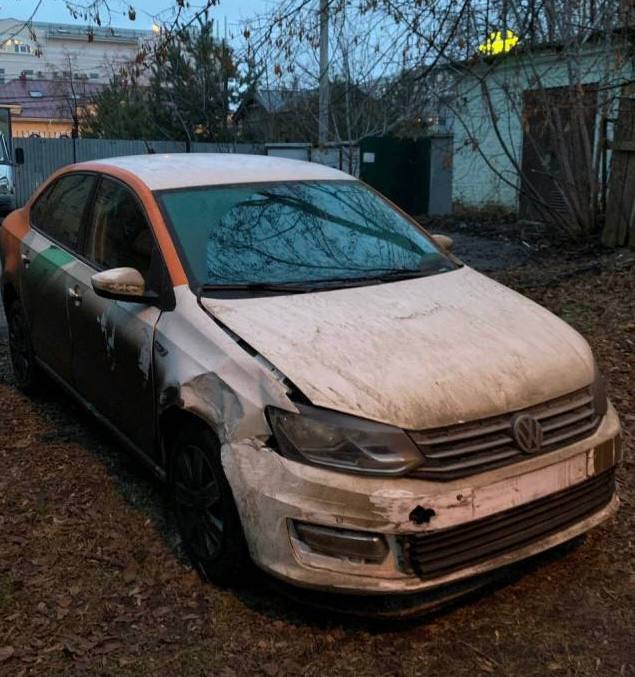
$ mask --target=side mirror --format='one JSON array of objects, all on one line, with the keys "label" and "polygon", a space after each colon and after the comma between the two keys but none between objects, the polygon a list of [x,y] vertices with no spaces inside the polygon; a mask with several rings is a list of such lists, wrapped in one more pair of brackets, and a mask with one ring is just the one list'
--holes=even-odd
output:
[{"label": "side mirror", "polygon": [[451,252],[453,248],[453,239],[449,236],[438,234],[433,234],[432,237],[434,241],[439,247],[448,252]]},{"label": "side mirror", "polygon": [[22,148],[16,148],[15,151],[15,163],[16,165],[20,165],[24,164],[24,149]]},{"label": "side mirror", "polygon": [[124,267],[106,270],[95,274],[91,277],[92,286],[95,292],[98,296],[109,299],[114,300],[143,303],[150,303],[158,298],[156,294],[146,293],[144,280],[140,272],[133,268]]}]

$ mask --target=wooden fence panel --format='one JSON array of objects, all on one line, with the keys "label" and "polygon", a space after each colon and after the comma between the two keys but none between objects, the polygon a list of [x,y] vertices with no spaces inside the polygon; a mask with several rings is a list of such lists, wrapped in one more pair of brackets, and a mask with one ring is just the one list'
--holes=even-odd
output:
[{"label": "wooden fence panel", "polygon": [[617,123],[615,127],[614,139],[611,145],[612,152],[611,169],[605,224],[602,236],[602,243],[609,247],[626,246],[635,249],[635,83],[623,87]]}]

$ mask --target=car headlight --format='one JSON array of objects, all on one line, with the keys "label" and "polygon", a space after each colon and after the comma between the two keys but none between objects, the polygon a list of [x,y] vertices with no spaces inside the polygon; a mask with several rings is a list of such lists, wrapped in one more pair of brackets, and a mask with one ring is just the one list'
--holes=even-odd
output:
[{"label": "car headlight", "polygon": [[9,192],[9,179],[6,177],[0,177],[0,193],[5,194]]},{"label": "car headlight", "polygon": [[325,410],[304,406],[298,406],[299,413],[294,413],[272,407],[267,407],[267,415],[280,452],[284,456],[297,461],[356,473],[391,476],[401,475],[422,463],[423,459],[415,445],[403,431],[395,427]]}]

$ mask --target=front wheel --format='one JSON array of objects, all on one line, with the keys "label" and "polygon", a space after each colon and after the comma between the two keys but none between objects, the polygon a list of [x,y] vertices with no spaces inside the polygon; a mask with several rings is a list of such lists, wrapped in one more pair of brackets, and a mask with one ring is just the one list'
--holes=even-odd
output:
[{"label": "front wheel", "polygon": [[36,362],[29,331],[21,301],[14,300],[7,309],[7,319],[9,334],[9,347],[13,373],[19,388],[29,395],[37,393],[42,387],[42,374]]},{"label": "front wheel", "polygon": [[237,583],[249,562],[249,557],[240,520],[229,484],[223,470],[220,457],[220,445],[211,431],[203,423],[186,425],[178,434],[171,450],[169,481],[176,519],[184,548],[203,579],[226,585]]}]

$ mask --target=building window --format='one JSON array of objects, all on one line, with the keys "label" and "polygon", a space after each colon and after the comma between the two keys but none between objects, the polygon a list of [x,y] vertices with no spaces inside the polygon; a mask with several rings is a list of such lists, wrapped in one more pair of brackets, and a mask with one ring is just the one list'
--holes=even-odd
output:
[{"label": "building window", "polygon": [[0,68],[0,84],[4,84],[5,82],[5,70],[4,68]]},{"label": "building window", "polygon": [[10,39],[4,42],[0,48],[3,51],[16,53],[23,54],[32,54],[34,50],[31,45],[24,42],[18,39]]},{"label": "building window", "polygon": [[90,79],[99,79],[99,74],[93,72],[89,74]]}]

